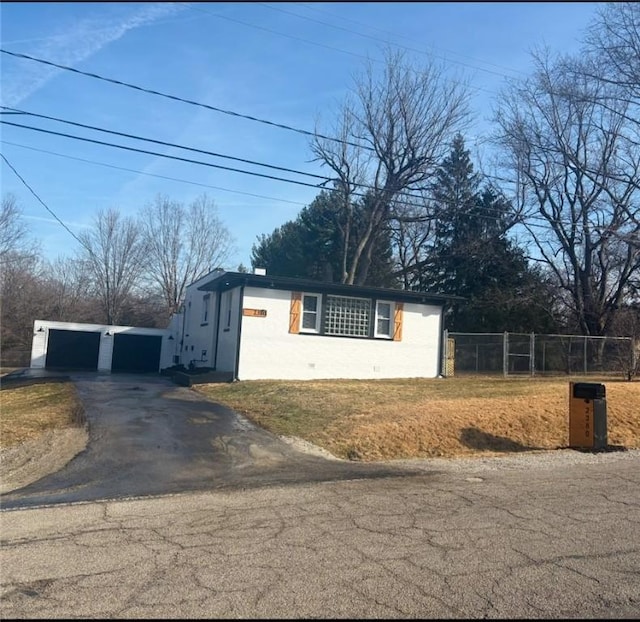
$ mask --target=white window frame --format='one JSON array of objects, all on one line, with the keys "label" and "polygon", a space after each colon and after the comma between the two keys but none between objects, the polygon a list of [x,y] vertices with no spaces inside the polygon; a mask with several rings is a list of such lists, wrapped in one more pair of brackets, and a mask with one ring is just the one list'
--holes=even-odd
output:
[{"label": "white window frame", "polygon": [[[299,328],[299,332],[308,333],[319,334],[320,330],[323,300],[321,294],[309,293],[302,293],[301,298],[300,313]],[[313,328],[304,328],[304,316],[305,312],[304,308],[305,298],[312,298],[312,297],[316,299],[316,312],[315,324]]]},{"label": "white window frame", "polygon": [[203,301],[201,321],[201,325],[208,324],[209,319],[209,315],[210,299],[211,298],[210,294],[203,295]]},{"label": "white window frame", "polygon": [[223,329],[225,331],[229,331],[231,327],[232,321],[233,293],[233,288],[222,293],[222,303],[223,311],[222,309]]},{"label": "white window frame", "polygon": [[[377,300],[376,302],[374,322],[374,338],[393,339],[394,327],[395,303],[388,300]],[[380,319],[389,320],[389,333],[387,334],[378,331],[378,320]],[[388,318],[381,315],[379,311],[379,304],[389,304],[389,316]]]}]

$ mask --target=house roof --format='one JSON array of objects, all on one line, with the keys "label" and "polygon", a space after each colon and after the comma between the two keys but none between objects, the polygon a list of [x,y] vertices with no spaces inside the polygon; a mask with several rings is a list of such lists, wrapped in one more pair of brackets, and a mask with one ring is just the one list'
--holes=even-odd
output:
[{"label": "house roof", "polygon": [[370,297],[398,301],[438,305],[443,306],[446,302],[460,301],[465,299],[463,297],[405,290],[322,282],[297,278],[225,271],[212,275],[211,279],[196,289],[203,291],[222,291],[242,285],[262,288],[282,290],[301,291],[312,293],[326,293],[338,295]]}]

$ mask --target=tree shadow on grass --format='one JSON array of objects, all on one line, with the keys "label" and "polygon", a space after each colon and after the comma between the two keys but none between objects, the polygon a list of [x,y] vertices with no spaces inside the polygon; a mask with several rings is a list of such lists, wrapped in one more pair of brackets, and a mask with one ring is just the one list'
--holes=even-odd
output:
[{"label": "tree shadow on grass", "polygon": [[508,438],[491,434],[474,427],[469,427],[463,429],[460,435],[460,441],[466,446],[472,449],[503,452],[519,452],[540,450],[545,448],[533,446],[527,446]]}]

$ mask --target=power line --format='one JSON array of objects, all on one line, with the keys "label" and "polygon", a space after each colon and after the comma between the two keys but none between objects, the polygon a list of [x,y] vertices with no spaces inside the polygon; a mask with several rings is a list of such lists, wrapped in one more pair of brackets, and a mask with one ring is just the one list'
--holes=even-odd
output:
[{"label": "power line", "polygon": [[[122,81],[104,77],[94,73],[85,72],[77,69],[49,61],[24,54],[13,52],[0,48],[0,52],[19,58],[22,58],[47,65],[70,71],[77,74],[86,76],[123,86],[136,90],[197,106],[230,115],[264,123],[285,129],[347,145],[375,152],[374,148],[356,143],[323,135],[305,130],[299,129],[250,116],[230,111],[225,110],[190,100],[167,94],[128,83]],[[230,156],[224,156],[210,152],[199,150],[201,152],[220,157],[228,157],[234,159]],[[178,145],[174,145],[170,143],[159,143],[169,146],[174,146],[179,148],[192,149]],[[253,163],[260,166],[269,166],[272,168],[279,168],[274,165],[265,165],[261,163]],[[354,184],[359,187],[372,188],[364,184]],[[84,126],[101,131],[107,131],[91,126]],[[296,182],[288,180],[292,183],[298,183],[305,186],[304,182]],[[403,194],[412,198],[420,198],[413,195]],[[315,177],[329,181],[329,179],[314,175]],[[295,171],[296,173],[304,175],[311,175],[309,174]],[[135,137],[141,140],[148,140],[140,137]],[[152,139],[148,139],[152,142],[159,142]],[[219,165],[218,168],[226,168]],[[59,120],[63,123],[68,121]],[[125,133],[120,135],[127,136]],[[270,176],[263,176],[268,178]]]},{"label": "power line", "polygon": [[118,166],[92,160],[68,155],[16,143],[0,139],[0,143],[51,155],[114,169],[158,178],[213,189],[231,193],[243,195],[298,205],[305,207],[306,203],[285,199],[230,189],[226,188],[178,178],[145,172],[134,169]]},{"label": "power line", "polygon": [[[233,193],[279,201],[299,205],[305,206],[308,204],[305,203],[261,195],[214,186],[167,176],[159,175],[99,162],[92,160],[76,157],[36,148],[18,144],[3,140],[0,140],[2,143],[20,147],[34,151],[50,154],[65,158],[111,168],[159,178],[163,179],[201,186]],[[542,216],[534,215],[527,215],[525,219],[514,222],[513,226],[519,225],[542,228],[549,230],[552,222]],[[500,215],[490,208],[475,208],[474,212],[474,216],[490,220],[494,220]],[[528,222],[533,219],[541,220],[547,223],[544,225]],[[406,206],[407,204],[400,201],[395,201],[395,205]],[[489,215],[478,214],[479,211],[485,212]]]},{"label": "power line", "polygon": [[[353,19],[324,10],[322,10],[308,3],[300,3],[300,5],[314,12],[327,15],[368,28],[372,30],[376,30],[386,35],[391,35],[395,37],[399,37],[411,41],[418,41],[406,36],[366,24]],[[464,54],[438,46],[431,45],[430,47],[444,51],[446,53],[452,53],[462,57],[481,62],[481,63],[512,72],[524,74],[523,71],[494,63],[475,57]],[[475,68],[482,70],[479,66]],[[451,59],[450,62],[457,62]]]},{"label": "power line", "polygon": [[[346,50],[293,35],[273,30],[262,26],[258,26],[238,19],[213,13],[199,6],[193,6],[192,8],[221,19],[240,24],[252,28],[274,34],[297,41],[301,41],[315,46],[336,51],[341,53],[360,58],[368,61],[372,60],[379,63],[384,61],[372,59],[368,56]],[[475,86],[473,88],[477,91],[482,91],[495,96],[495,92]],[[460,84],[454,80],[449,80],[455,84]],[[338,141],[340,139],[330,139]]]},{"label": "power line", "polygon": [[[302,15],[280,8],[272,6],[270,4],[259,2],[258,4],[270,9],[276,11],[332,28],[354,34],[367,39],[384,43],[388,43],[377,37],[359,32],[354,30]],[[427,52],[423,50],[396,43],[392,43],[395,47],[402,48],[409,51],[419,53],[428,56],[438,58],[447,62],[454,63],[467,67],[503,77],[513,77],[506,74],[466,63]]]},{"label": "power line", "polygon": [[[67,138],[116,148],[194,164],[251,175],[313,188],[326,190],[332,192],[338,192],[339,190],[331,187],[323,188],[321,186],[300,181],[287,179],[210,163],[152,151],[78,136],[11,122],[0,119],[0,123],[12,126]],[[480,217],[492,220],[496,218],[495,210],[479,208],[475,211],[486,211],[488,215]],[[422,200],[424,197],[400,192],[398,196]],[[409,206],[406,202],[395,200],[394,204],[400,206]],[[548,222],[542,216],[530,216],[529,219],[536,219]],[[365,194],[354,192],[353,196],[364,198]],[[530,226],[544,226],[530,223]]]},{"label": "power line", "polygon": [[[323,184],[312,184],[243,170],[161,153],[97,140],[16,123],[0,120],[0,122],[8,125],[82,141],[175,160],[231,171],[314,188],[322,188],[329,191],[338,191],[334,188],[324,188]],[[52,120],[102,132],[163,145],[230,159],[314,177],[323,180],[324,185],[332,180],[331,179],[317,175],[253,161],[166,142],[115,131],[49,116],[30,112],[4,106],[0,106],[11,114],[22,114]],[[423,197],[405,192],[399,192],[397,196],[412,199],[423,200]],[[512,180],[487,174],[481,174],[484,178],[510,182],[514,180]],[[541,216],[531,215],[527,219],[535,219],[549,223],[548,219]],[[374,190],[372,186],[365,184],[354,184],[355,186]],[[492,219],[496,217],[491,209],[485,209],[489,214],[486,218]],[[353,195],[359,197],[365,197],[365,194],[354,192]],[[407,203],[395,200],[396,205],[407,205]],[[272,197],[261,197],[276,200]],[[563,224],[559,219],[556,223]]]},{"label": "power line", "polygon": [[[8,110],[10,114],[22,114],[56,121],[105,133],[177,148],[229,159],[290,172],[301,175],[306,175],[323,181],[319,184],[311,184],[242,170],[169,155],[138,149],[90,139],[77,136],[10,122],[0,121],[9,125],[61,136],[78,140],[140,152],[167,158],[172,158],[188,162],[267,178],[275,180],[329,190],[335,190],[331,188],[327,188],[325,184],[332,182],[332,178],[257,162],[250,160],[216,153],[158,140],[120,132],[40,114],[32,113],[9,107],[1,106],[0,107]],[[400,197],[422,200],[421,196],[401,191],[396,194]],[[370,190],[377,189],[368,184],[353,182],[354,187]],[[365,194],[354,192],[353,195],[364,198]]]},{"label": "power line", "polygon": [[236,157],[210,151],[140,136],[76,122],[56,117],[31,112],[5,106],[0,106],[3,109],[15,113],[54,121],[74,126],[133,139],[176,148],[221,158],[273,169],[310,177],[322,180],[326,182],[327,178],[323,176],[269,164],[259,162],[243,158]]},{"label": "power line", "polygon": [[0,47],[0,52],[18,58],[29,60],[60,69],[132,89],[172,100],[207,109],[224,114],[257,122],[302,134],[307,136],[320,138],[344,144],[355,147],[372,150],[372,148],[321,134],[252,116],[223,109],[206,104],[147,88],[138,86],[130,83],[99,75],[95,73],[87,72],[71,67],[43,59],[24,54],[13,52]]},{"label": "power line", "polygon": [[319,189],[321,185],[308,183],[301,181],[293,180],[235,168],[201,161],[183,157],[161,153],[129,146],[121,145],[55,131],[11,122],[0,119],[0,123],[3,124],[48,134],[59,136],[90,143],[102,145],[139,153],[205,166],[269,179]]},{"label": "power line", "polygon": [[33,189],[17,171],[4,155],[2,152],[0,155],[8,166],[9,166],[14,173],[33,195],[45,208],[65,230],[72,235],[73,238],[77,241],[92,254],[91,250],[87,247],[81,239],[72,232],[69,228],[44,202]]}]

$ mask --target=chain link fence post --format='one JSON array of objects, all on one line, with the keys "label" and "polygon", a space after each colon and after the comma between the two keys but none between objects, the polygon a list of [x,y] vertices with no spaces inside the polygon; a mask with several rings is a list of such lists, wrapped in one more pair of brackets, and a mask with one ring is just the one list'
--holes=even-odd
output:
[{"label": "chain link fence post", "polygon": [[506,330],[503,335],[503,373],[504,377],[508,377],[509,367],[509,357],[508,359],[509,351],[509,344],[508,333]]}]

